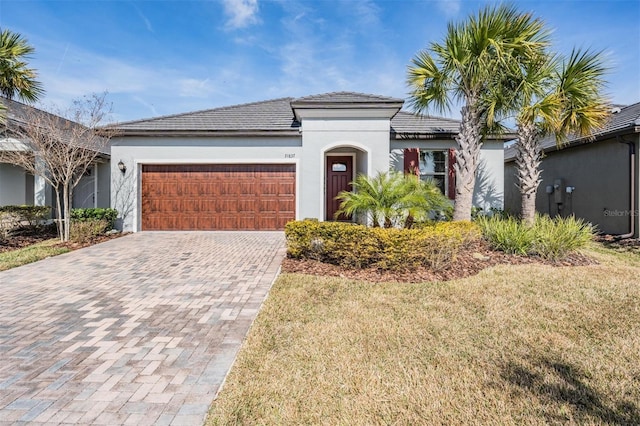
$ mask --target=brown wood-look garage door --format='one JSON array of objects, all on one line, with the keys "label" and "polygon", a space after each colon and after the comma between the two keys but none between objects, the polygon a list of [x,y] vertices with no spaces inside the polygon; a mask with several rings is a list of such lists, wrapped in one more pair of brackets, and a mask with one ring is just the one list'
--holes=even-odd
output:
[{"label": "brown wood-look garage door", "polygon": [[281,164],[243,164],[239,165],[142,165],[142,230],[282,230],[288,221],[295,219],[295,165]]}]

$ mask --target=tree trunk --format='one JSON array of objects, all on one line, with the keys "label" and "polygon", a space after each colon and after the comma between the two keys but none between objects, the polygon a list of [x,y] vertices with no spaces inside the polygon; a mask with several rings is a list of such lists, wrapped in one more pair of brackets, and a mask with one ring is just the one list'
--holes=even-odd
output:
[{"label": "tree trunk", "polygon": [[69,185],[65,184],[63,187],[63,195],[64,217],[64,241],[69,241],[70,237],[70,222],[69,189]]},{"label": "tree trunk", "polygon": [[536,196],[535,192],[532,194],[521,194],[521,211],[522,221],[526,224],[530,226],[534,224],[535,220],[535,211],[536,213],[535,204]]},{"label": "tree trunk", "polygon": [[64,232],[62,220],[62,209],[60,203],[60,196],[59,187],[54,187],[56,202],[56,224],[58,232],[58,235],[61,241],[64,241]]},{"label": "tree trunk", "polygon": [[415,220],[413,216],[410,214],[405,218],[404,227],[406,229],[411,229],[413,225]]},{"label": "tree trunk", "polygon": [[541,150],[538,141],[538,132],[534,123],[518,123],[518,140],[515,146],[517,152],[516,161],[518,186],[521,194],[521,216],[523,221],[531,226],[535,222],[535,202],[538,188],[541,181],[540,176]]},{"label": "tree trunk", "polygon": [[482,145],[481,136],[481,122],[480,115],[470,100],[469,105],[464,106],[461,111],[462,119],[460,131],[456,139],[458,146],[456,157],[455,169],[456,177],[455,200],[453,218],[454,221],[467,221],[471,220],[471,213],[477,166],[480,149]]}]

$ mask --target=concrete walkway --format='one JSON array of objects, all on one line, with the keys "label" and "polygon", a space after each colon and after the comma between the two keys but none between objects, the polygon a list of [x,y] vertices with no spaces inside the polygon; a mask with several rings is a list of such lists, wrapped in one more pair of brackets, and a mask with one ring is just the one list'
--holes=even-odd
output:
[{"label": "concrete walkway", "polygon": [[274,279],[285,251],[284,236],[281,232],[196,232],[148,233],[130,235],[91,247],[0,273],[0,424],[202,425],[211,403],[233,362],[238,350]]}]

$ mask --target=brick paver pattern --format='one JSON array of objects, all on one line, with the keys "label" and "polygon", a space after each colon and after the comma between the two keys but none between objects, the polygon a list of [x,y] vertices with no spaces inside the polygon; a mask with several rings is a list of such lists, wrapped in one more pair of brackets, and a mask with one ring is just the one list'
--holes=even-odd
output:
[{"label": "brick paver pattern", "polygon": [[284,235],[280,232],[148,232],[129,235],[91,247],[0,273],[0,424],[106,424],[202,425],[209,407],[226,376],[247,333],[278,272],[281,260],[285,253]]}]

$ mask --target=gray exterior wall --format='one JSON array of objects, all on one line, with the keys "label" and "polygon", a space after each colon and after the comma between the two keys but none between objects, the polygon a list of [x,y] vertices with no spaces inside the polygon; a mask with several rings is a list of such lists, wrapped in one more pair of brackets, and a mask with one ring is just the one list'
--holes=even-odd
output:
[{"label": "gray exterior wall", "polygon": [[110,163],[111,162],[107,161],[102,163],[98,163],[96,167],[97,173],[97,185],[96,204],[98,208],[106,208],[110,207],[110,196],[111,168]]},{"label": "gray exterior wall", "polygon": [[27,179],[25,170],[20,167],[12,165],[12,164],[0,163],[0,206],[11,205],[16,205],[33,204],[33,197],[29,200],[27,200],[27,189],[26,187]]},{"label": "gray exterior wall", "polygon": [[[27,173],[24,169],[10,164],[0,163],[0,206],[9,205],[46,205],[53,206],[52,187],[44,182],[42,178],[33,176]],[[106,208],[110,206],[110,166],[108,161],[97,165],[97,175],[95,175],[97,182],[96,206]]]},{"label": "gray exterior wall", "polygon": [[[623,234],[629,232],[631,216],[636,222],[636,235],[638,227],[638,212],[630,211],[630,173],[629,148],[615,139],[608,139],[556,151],[548,152],[542,162],[542,180],[536,198],[536,210],[544,214],[567,216],[573,214],[596,225],[601,232],[609,234]],[[520,195],[517,188],[515,161],[505,163],[505,194],[506,198],[505,209],[515,214],[520,214]],[[546,187],[555,184],[556,179],[562,179],[561,195],[547,194]],[[569,195],[566,191],[566,187],[575,187],[575,191]],[[638,136],[635,137],[636,153],[638,149]],[[636,175],[636,190],[638,187],[638,179]],[[636,155],[636,171],[638,167]]]}]

